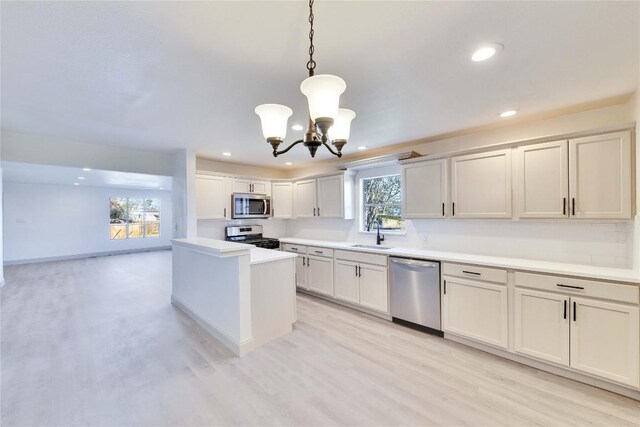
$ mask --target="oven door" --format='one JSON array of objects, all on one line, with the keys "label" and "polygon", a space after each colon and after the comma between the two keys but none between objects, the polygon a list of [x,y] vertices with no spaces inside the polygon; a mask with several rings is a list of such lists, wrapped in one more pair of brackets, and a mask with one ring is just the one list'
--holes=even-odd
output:
[{"label": "oven door", "polygon": [[232,218],[236,219],[249,218],[266,218],[270,216],[270,198],[267,196],[260,196],[248,194],[234,194],[232,197]]}]

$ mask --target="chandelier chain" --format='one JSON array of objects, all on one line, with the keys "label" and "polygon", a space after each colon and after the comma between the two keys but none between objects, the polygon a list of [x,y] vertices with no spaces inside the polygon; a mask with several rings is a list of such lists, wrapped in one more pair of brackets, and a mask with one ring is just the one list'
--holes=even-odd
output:
[{"label": "chandelier chain", "polygon": [[310,43],[309,52],[309,60],[306,65],[309,72],[310,76],[314,74],[315,66],[316,68],[316,63],[313,58],[314,50],[313,38],[314,36],[314,27],[313,29],[314,19],[313,8],[314,0],[309,0],[309,16],[308,20],[310,24],[309,39]]}]

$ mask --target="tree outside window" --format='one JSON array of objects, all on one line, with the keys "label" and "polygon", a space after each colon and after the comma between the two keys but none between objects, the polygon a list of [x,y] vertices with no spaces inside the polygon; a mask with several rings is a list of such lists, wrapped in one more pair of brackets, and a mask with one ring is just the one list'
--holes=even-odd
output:
[{"label": "tree outside window", "polygon": [[138,238],[159,237],[160,233],[160,203],[159,199],[115,198],[110,198],[110,239],[113,240]]},{"label": "tree outside window", "polygon": [[399,231],[404,230],[404,222],[401,216],[402,195],[400,175],[385,176],[361,179],[361,188],[363,212],[362,213],[362,231],[371,231],[377,229],[379,222],[381,230],[390,231]]}]

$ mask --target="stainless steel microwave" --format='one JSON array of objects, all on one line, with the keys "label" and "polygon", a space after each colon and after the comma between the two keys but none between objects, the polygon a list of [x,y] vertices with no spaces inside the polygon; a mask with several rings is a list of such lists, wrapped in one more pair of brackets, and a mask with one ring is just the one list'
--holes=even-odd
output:
[{"label": "stainless steel microwave", "polygon": [[257,218],[267,218],[271,216],[271,200],[270,196],[263,194],[234,193],[232,196],[232,219]]}]

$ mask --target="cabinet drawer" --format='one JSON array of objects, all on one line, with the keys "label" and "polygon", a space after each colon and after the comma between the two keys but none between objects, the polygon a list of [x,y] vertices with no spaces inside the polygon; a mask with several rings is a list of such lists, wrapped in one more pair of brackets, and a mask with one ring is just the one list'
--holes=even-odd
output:
[{"label": "cabinet drawer", "polygon": [[305,254],[307,253],[307,247],[301,245],[284,243],[282,246],[284,251]]},{"label": "cabinet drawer", "polygon": [[521,272],[515,272],[515,285],[518,287],[524,287],[552,291],[561,292],[572,295],[590,297],[634,304],[639,304],[639,287],[635,285],[627,285],[595,281],[594,280],[573,278]]},{"label": "cabinet drawer", "polygon": [[359,252],[340,250],[336,250],[335,255],[336,259],[340,259],[354,262],[359,263],[363,263],[382,266],[387,266],[387,255],[382,255]]},{"label": "cabinet drawer", "polygon": [[310,246],[307,249],[307,254],[319,256],[324,257],[329,257],[333,258],[334,254],[334,253],[333,249],[324,248],[320,247]]},{"label": "cabinet drawer", "polygon": [[443,263],[442,268],[443,275],[448,275],[493,282],[497,283],[506,284],[507,282],[507,271],[503,269],[497,269],[470,265],[447,263]]}]

